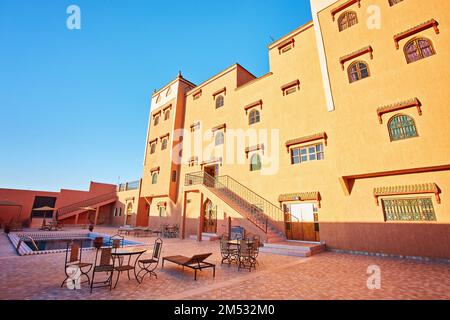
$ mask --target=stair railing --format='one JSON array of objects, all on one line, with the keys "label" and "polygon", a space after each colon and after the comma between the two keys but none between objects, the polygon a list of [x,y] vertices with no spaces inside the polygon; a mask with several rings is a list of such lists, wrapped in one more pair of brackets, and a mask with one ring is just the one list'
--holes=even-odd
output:
[{"label": "stair railing", "polygon": [[81,210],[82,207],[88,207],[113,198],[117,197],[116,191],[111,193],[109,193],[101,195],[91,198],[66,206],[62,207],[58,209],[58,218],[61,218],[68,214],[69,214],[75,211]]},{"label": "stair railing", "polygon": [[39,251],[39,249],[34,239],[30,236],[22,236],[19,241],[16,248],[16,250],[19,254],[19,250],[21,246],[25,239],[31,240],[30,241],[33,246],[35,250],[35,251]]},{"label": "stair railing", "polygon": [[284,231],[285,227],[284,222],[284,212],[278,207],[229,176],[212,177],[205,172],[198,172],[194,173],[186,174],[185,185],[187,186],[191,185],[202,184],[223,193],[237,204],[250,212],[251,219],[248,219],[267,233],[270,218],[271,224],[277,226],[277,229]]}]

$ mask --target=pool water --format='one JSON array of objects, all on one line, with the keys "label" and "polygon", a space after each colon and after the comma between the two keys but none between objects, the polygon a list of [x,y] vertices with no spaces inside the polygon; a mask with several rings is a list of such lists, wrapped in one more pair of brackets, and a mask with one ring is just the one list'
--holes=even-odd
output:
[{"label": "pool water", "polygon": [[94,239],[90,238],[78,238],[76,239],[62,239],[40,240],[35,240],[38,250],[34,246],[31,241],[24,241],[25,244],[34,251],[41,251],[54,250],[67,249],[68,244],[74,241],[81,243],[83,248],[94,248]]}]

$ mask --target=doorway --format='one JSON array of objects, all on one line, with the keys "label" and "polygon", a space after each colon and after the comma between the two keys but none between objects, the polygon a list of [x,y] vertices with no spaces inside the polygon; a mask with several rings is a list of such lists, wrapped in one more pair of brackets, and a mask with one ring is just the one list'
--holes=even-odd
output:
[{"label": "doorway", "polygon": [[213,203],[208,199],[205,203],[204,207],[203,232],[205,233],[209,233],[216,234],[217,232],[217,206],[213,205]]},{"label": "doorway", "polygon": [[209,165],[204,167],[204,172],[213,177],[217,177],[218,175],[218,165]]},{"label": "doorway", "polygon": [[290,240],[295,240],[316,242],[320,241],[318,217],[318,208],[316,203],[301,202],[303,203],[284,204],[284,206],[287,237]]}]

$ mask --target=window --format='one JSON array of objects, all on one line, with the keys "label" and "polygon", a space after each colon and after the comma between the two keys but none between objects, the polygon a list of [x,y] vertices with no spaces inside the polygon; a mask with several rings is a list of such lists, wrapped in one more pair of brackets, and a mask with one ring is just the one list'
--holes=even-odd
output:
[{"label": "window", "polygon": [[389,132],[391,141],[394,141],[406,139],[418,136],[414,120],[412,117],[405,115],[396,115],[391,118],[388,124]]},{"label": "window", "polygon": [[168,141],[167,137],[166,139],[165,137],[162,141],[161,150],[163,150],[167,149]]},{"label": "window", "polygon": [[215,144],[216,146],[221,145],[225,144],[224,143],[224,136],[223,132],[217,132],[215,138]]},{"label": "window", "polygon": [[250,171],[257,171],[261,170],[261,166],[262,166],[261,162],[261,158],[259,154],[256,154],[251,157],[250,166]]},{"label": "window", "polygon": [[158,115],[154,117],[154,126],[157,126],[159,124],[159,120],[160,116]]},{"label": "window", "polygon": [[252,110],[249,115],[249,124],[251,125],[260,122],[260,112],[257,110]]},{"label": "window", "polygon": [[122,216],[122,207],[120,207],[119,210],[119,216]]},{"label": "window", "polygon": [[220,108],[224,106],[224,96],[220,95],[216,98],[216,103],[215,105],[216,109]]},{"label": "window", "polygon": [[417,61],[431,56],[435,54],[435,51],[431,42],[431,41],[425,38],[415,38],[406,43],[404,50],[405,56],[408,64]]},{"label": "window", "polygon": [[117,207],[115,207],[113,212],[113,216],[116,217],[117,215]]},{"label": "window", "polygon": [[152,184],[157,184],[158,177],[158,173],[153,173],[152,176]]},{"label": "window", "polygon": [[323,160],[324,158],[323,145],[322,143],[314,145],[299,148],[295,148],[291,149],[291,163],[294,164],[298,164],[304,162],[318,160]]},{"label": "window", "polygon": [[338,20],[339,30],[340,31],[342,31],[349,28],[354,25],[358,23],[358,19],[356,14],[357,13],[352,11],[348,11],[341,14]]},{"label": "window", "polygon": [[383,199],[382,201],[385,221],[436,221],[436,216],[434,210],[433,204],[431,198],[398,198],[396,199]]},{"label": "window", "polygon": [[389,4],[390,6],[394,6],[394,5],[399,3],[403,1],[404,0],[389,0]]},{"label": "window", "polygon": [[172,172],[172,181],[174,184],[177,180],[177,172],[178,171],[174,170]]},{"label": "window", "polygon": [[369,69],[367,63],[366,63],[362,61],[356,61],[351,64],[348,68],[348,73],[349,81],[350,83],[369,77],[370,75]]},{"label": "window", "polygon": [[170,110],[166,110],[168,111],[165,111],[164,118],[165,122],[167,120],[169,120],[170,116]]},{"label": "window", "polygon": [[166,217],[166,207],[164,206],[159,206],[158,209],[159,213],[159,217]]},{"label": "window", "polygon": [[154,144],[151,144],[150,150],[150,154],[154,154],[156,151],[156,143],[152,143]]}]

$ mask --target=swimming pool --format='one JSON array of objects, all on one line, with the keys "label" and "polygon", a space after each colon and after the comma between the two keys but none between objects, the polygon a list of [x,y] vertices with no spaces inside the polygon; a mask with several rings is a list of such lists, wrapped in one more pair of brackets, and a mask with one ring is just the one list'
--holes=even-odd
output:
[{"label": "swimming pool", "polygon": [[[47,254],[52,253],[65,252],[67,248],[67,244],[75,240],[77,241],[81,241],[83,246],[83,250],[90,250],[94,249],[94,242],[95,238],[100,237],[104,238],[105,245],[109,245],[111,236],[109,235],[86,231],[79,232],[31,232],[11,233],[8,235],[12,243],[16,249],[19,255]],[[145,245],[142,243],[125,239],[123,243],[124,247]],[[33,240],[36,245],[34,247]]]}]

